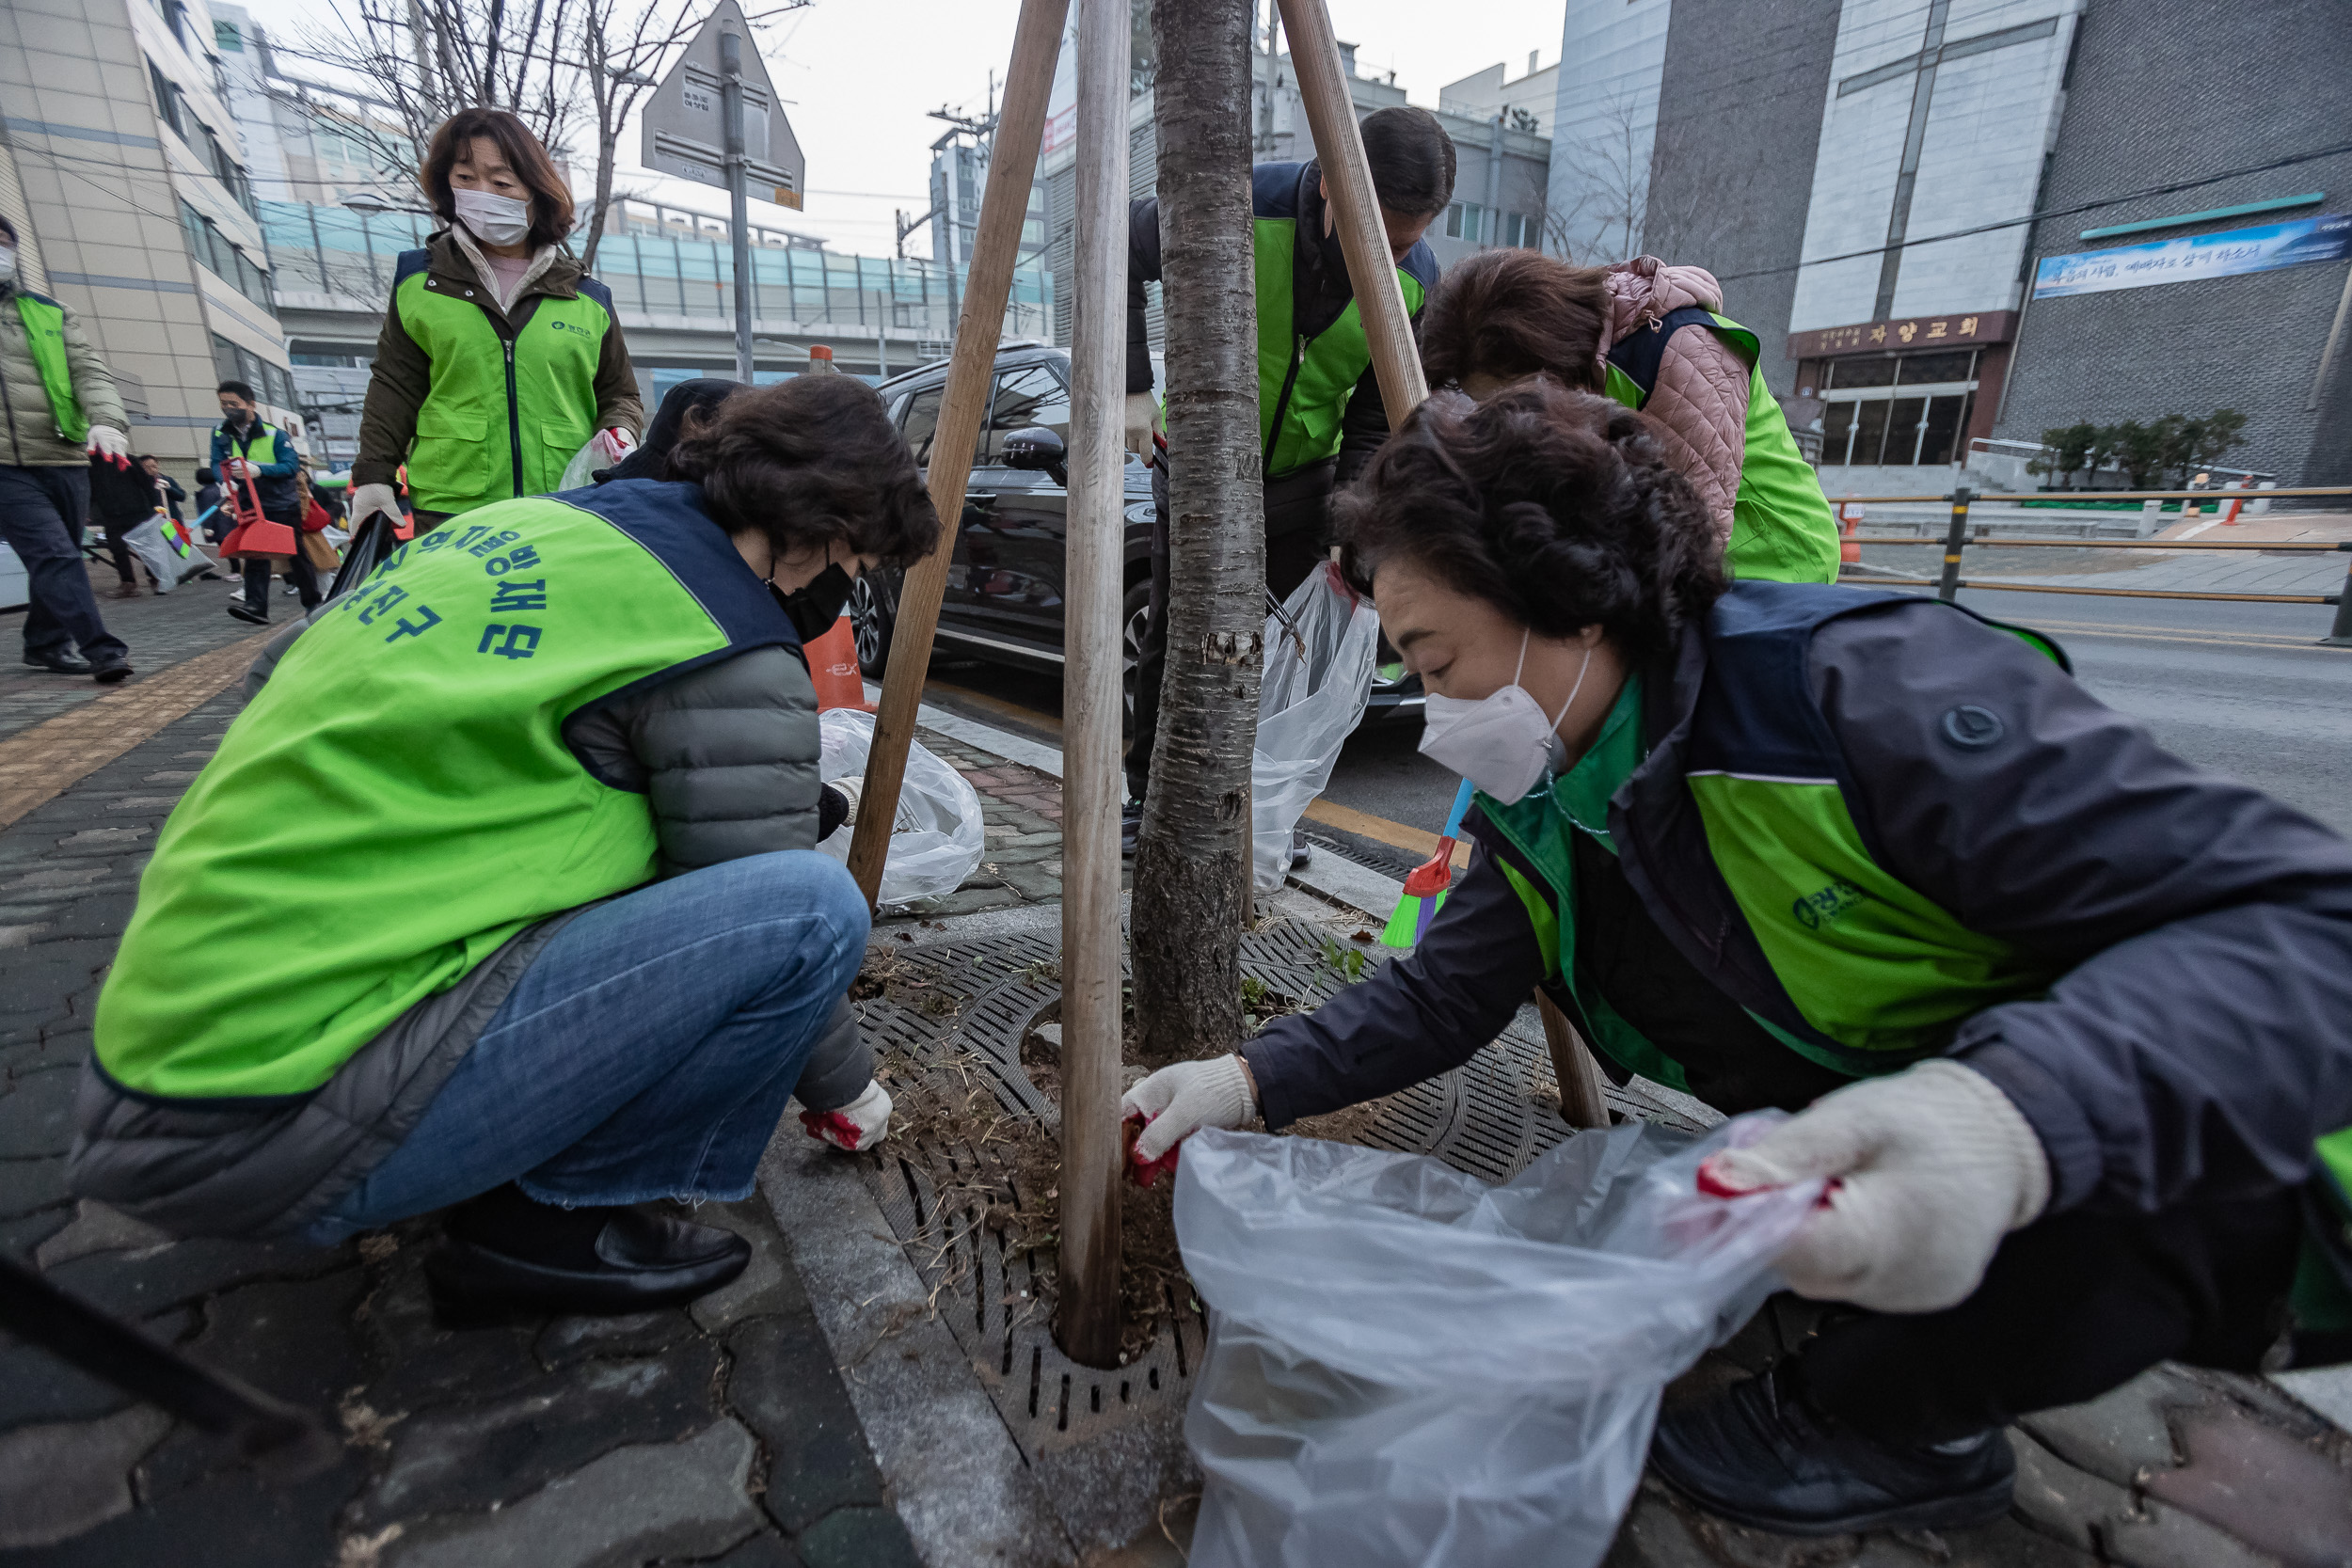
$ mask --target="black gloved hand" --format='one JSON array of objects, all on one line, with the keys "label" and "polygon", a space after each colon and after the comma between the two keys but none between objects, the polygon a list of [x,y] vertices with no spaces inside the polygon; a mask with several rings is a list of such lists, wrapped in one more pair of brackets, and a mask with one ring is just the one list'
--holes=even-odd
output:
[{"label": "black gloved hand", "polygon": [[819,827],[818,841],[830,837],[849,817],[850,809],[847,796],[831,784],[820,785],[818,807]]}]

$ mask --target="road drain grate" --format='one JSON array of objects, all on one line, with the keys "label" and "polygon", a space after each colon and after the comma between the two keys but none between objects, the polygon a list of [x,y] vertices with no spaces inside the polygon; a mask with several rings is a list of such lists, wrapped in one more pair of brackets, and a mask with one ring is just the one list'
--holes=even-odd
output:
[{"label": "road drain grate", "polygon": [[[1041,1303],[1040,1271],[986,1225],[986,1203],[1007,1196],[1017,1212],[1027,1196],[1000,1150],[961,1139],[895,1136],[860,1167],[945,1321],[987,1386],[1009,1429],[1032,1460],[1183,1405],[1205,1341],[1206,1320],[1181,1281],[1165,1291],[1167,1316],[1152,1344],[1130,1365],[1102,1371],[1074,1363],[1055,1346]],[[869,1040],[879,1051],[895,1051],[960,1089],[985,1085],[1006,1115],[1057,1125],[1057,1109],[1022,1070],[1021,1046],[1040,1014],[1059,1003],[1057,944],[1049,935],[1015,934],[909,945],[880,942],[868,951],[924,998],[917,1006],[874,995],[859,1004]],[[1391,1097],[1357,1138],[1375,1147],[1432,1154],[1487,1181],[1504,1181],[1567,1134],[1541,1032],[1522,1021],[1463,1067]],[[1328,958],[1328,937],[1311,926],[1284,919],[1242,939],[1242,972],[1310,1009],[1350,983]],[[1612,1089],[1613,1110],[1695,1130],[1696,1125],[1662,1102]]]}]

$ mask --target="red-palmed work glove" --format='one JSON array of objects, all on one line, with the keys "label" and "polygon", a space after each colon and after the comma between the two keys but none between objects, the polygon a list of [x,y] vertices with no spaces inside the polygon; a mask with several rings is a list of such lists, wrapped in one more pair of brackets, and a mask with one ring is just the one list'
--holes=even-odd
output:
[{"label": "red-palmed work glove", "polygon": [[614,427],[601,430],[592,438],[592,442],[606,460],[608,466],[618,463],[637,445],[634,437],[627,431]]},{"label": "red-palmed work glove", "polygon": [[121,431],[105,424],[92,424],[87,429],[86,454],[113,462],[119,469],[128,470],[131,465],[127,437]]},{"label": "red-palmed work glove", "polygon": [[886,1137],[893,1101],[878,1083],[870,1081],[864,1091],[849,1104],[823,1113],[803,1109],[799,1117],[809,1135],[846,1150],[860,1151],[874,1147]]},{"label": "red-palmed work glove", "polygon": [[1152,1166],[1182,1140],[1203,1126],[1237,1129],[1258,1115],[1249,1079],[1238,1055],[1230,1054],[1202,1061],[1181,1062],[1157,1070],[1127,1090],[1121,1101],[1121,1118],[1141,1117],[1146,1122],[1131,1155],[1137,1166]]},{"label": "red-palmed work glove", "polygon": [[1798,1294],[1890,1312],[1923,1312],[1951,1307],[1973,1292],[2004,1236],[2037,1218],[2049,1200],[2048,1159],[2030,1125],[2005,1094],[1988,1079],[1958,1062],[1932,1059],[1899,1073],[1836,1089],[1745,1148],[1717,1153],[1702,1167],[1702,1181],[1718,1191],[1741,1192],[1820,1177],[1833,1180],[1821,1204],[1775,1261]]}]

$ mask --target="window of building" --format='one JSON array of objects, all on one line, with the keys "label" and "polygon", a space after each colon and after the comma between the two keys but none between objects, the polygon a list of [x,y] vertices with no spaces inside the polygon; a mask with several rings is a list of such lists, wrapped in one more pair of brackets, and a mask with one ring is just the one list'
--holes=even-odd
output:
[{"label": "window of building", "polygon": [[253,261],[214,224],[183,200],[180,204],[180,217],[184,238],[193,258],[248,299],[276,314],[268,272]]},{"label": "window of building", "polygon": [[216,19],[214,25],[215,48],[223,52],[244,52],[244,44],[241,30],[234,23]]},{"label": "window of building", "polygon": [[1541,221],[1537,215],[1514,213],[1502,215],[1502,245],[1512,247],[1540,248]]},{"label": "window of building", "polygon": [[1447,208],[1445,233],[1448,238],[1476,243],[1481,235],[1485,210],[1478,204],[1457,202]]},{"label": "window of building", "polygon": [[1828,361],[1820,375],[1824,403],[1821,466],[1945,466],[1960,460],[1977,386],[1977,351],[1963,351]]},{"label": "window of building", "polygon": [[151,87],[159,118],[177,135],[185,135],[180,91],[151,60],[148,67]]}]

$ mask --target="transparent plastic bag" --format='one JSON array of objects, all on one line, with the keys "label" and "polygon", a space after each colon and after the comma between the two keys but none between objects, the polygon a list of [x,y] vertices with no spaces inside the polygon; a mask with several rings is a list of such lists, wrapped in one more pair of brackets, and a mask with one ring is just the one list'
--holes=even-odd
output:
[{"label": "transparent plastic bag", "polygon": [[187,577],[214,566],[215,562],[195,546],[183,526],[158,513],[123,532],[123,543],[145,567],[152,578],[155,594],[167,594]]},{"label": "transparent plastic bag", "polygon": [[[977,865],[984,847],[984,823],[977,793],[958,772],[918,743],[912,742],[878,896],[882,905],[902,904],[952,893]],[[864,775],[874,729],[874,715],[854,709],[839,708],[820,711],[820,779],[825,782]],[[817,847],[846,863],[853,830],[845,823]]]},{"label": "transparent plastic bag", "polygon": [[1371,603],[1351,593],[1327,561],[1311,573],[1265,626],[1260,716],[1252,768],[1252,848],[1254,887],[1262,894],[1280,889],[1290,863],[1291,835],[1308,805],[1321,795],[1346,738],[1363,717],[1377,649],[1378,620]]},{"label": "transparent plastic bag", "polygon": [[1175,1196],[1175,1221],[1187,1272],[1215,1314],[1184,1431],[1206,1484],[1189,1560],[1197,1568],[1418,1568],[1467,1564],[1589,1568],[1602,1560],[1640,1476],[1663,1386],[1745,1321],[1774,1285],[1768,1260],[1803,1221],[1821,1190],[1820,1181],[1728,1199],[1700,1196],[1693,1175],[1707,1153],[1752,1139],[1784,1117],[1776,1112],[1740,1117],[1700,1141],[1641,1122],[1575,1134],[1497,1188],[1429,1158],[1302,1138],[1203,1131],[1185,1144]]},{"label": "transparent plastic bag", "polygon": [[596,470],[613,466],[613,461],[604,457],[594,436],[567,464],[555,489],[560,494],[593,484],[593,475]]}]

